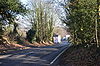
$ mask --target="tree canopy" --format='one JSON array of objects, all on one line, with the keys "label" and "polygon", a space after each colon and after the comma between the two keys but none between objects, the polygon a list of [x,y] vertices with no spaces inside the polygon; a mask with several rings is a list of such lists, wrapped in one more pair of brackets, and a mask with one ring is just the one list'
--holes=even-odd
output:
[{"label": "tree canopy", "polygon": [[96,12],[97,8],[97,1],[95,0],[70,0],[69,3],[68,7],[69,7],[68,9],[66,5],[65,8],[65,9],[69,10],[69,16],[67,16],[67,19],[69,19],[65,22],[67,26],[69,26],[70,31],[72,35],[70,36],[72,36],[72,40],[74,43],[75,44],[79,44],[90,43],[94,41],[96,41],[96,24],[95,26],[96,22],[96,18],[97,19],[96,15],[97,13],[96,14],[97,10]]},{"label": "tree canopy", "polygon": [[[26,9],[22,3],[18,0],[0,0],[0,39],[4,40],[3,39],[4,34],[5,36],[5,31],[6,33],[8,30],[10,34],[10,31],[8,27],[5,29],[3,26],[6,24],[7,25],[8,25],[12,24],[12,22],[14,26],[13,33],[16,33],[17,22],[16,24],[15,19],[18,14],[22,14],[26,12]],[[7,29],[7,31],[5,30]],[[6,27],[7,26],[5,26],[5,27]],[[9,27],[10,27],[11,26],[9,26]],[[8,34],[7,33],[7,35],[8,35]],[[14,35],[15,37],[15,34]]]},{"label": "tree canopy", "polygon": [[26,10],[26,9],[21,3],[19,0],[0,0],[0,22],[4,20],[7,21],[8,19],[9,23],[13,22],[14,17],[15,19],[16,14],[20,14],[25,12]]},{"label": "tree canopy", "polygon": [[53,15],[49,8],[51,6],[45,6],[46,4],[45,3],[40,1],[39,3],[33,3],[36,4],[35,7],[33,5],[34,8],[32,12],[31,11],[31,15],[33,15],[31,18],[29,17],[32,21],[32,26],[31,31],[30,29],[27,34],[27,38],[32,44],[32,41],[43,42],[47,42],[52,41],[53,33],[53,24],[54,20],[53,19]]}]

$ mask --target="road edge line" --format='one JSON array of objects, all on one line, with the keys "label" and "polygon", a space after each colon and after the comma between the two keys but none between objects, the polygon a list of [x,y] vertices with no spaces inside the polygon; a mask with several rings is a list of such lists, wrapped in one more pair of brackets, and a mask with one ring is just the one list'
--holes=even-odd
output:
[{"label": "road edge line", "polygon": [[[64,53],[71,45],[68,45],[70,46],[65,47],[63,51],[61,53],[56,56],[56,58],[52,59],[54,60],[50,62],[50,66],[52,64]],[[66,49],[65,50],[65,48],[66,48]]]}]

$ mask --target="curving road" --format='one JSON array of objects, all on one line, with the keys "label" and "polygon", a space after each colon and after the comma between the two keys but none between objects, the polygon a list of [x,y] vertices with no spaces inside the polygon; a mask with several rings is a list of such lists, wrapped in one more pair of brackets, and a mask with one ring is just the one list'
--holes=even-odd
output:
[{"label": "curving road", "polygon": [[57,44],[53,46],[41,47],[34,47],[30,49],[21,50],[21,51],[14,53],[4,55],[0,55],[0,66],[54,66],[50,64],[56,57],[56,56],[60,55],[58,54],[62,52],[62,49],[63,51],[66,47],[67,49],[70,45],[68,42],[64,41],[60,44]]}]

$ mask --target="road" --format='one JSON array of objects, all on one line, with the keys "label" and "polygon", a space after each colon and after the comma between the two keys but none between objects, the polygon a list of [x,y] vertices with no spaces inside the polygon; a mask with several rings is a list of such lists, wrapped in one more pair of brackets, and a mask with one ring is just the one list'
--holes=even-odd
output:
[{"label": "road", "polygon": [[0,66],[52,66],[50,64],[61,51],[69,46],[69,43],[65,41],[64,40],[61,44],[57,44],[53,46],[41,47],[34,47],[30,49],[27,49],[14,53],[2,55],[0,55]]}]

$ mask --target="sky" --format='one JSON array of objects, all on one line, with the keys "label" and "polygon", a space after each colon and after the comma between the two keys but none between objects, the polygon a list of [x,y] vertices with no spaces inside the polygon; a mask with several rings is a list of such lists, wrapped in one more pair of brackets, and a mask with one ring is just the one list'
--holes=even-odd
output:
[{"label": "sky", "polygon": [[[63,8],[61,6],[59,6],[58,0],[55,0],[55,1],[54,0],[41,0],[41,1],[45,1],[45,3],[47,3],[48,4],[49,3],[49,4],[52,4],[54,9],[53,9],[53,13],[54,13],[55,24],[56,26],[62,26],[63,25],[64,26],[64,24],[62,24],[61,20],[59,19],[59,14],[60,16],[62,15],[62,16],[64,16],[64,11]],[[30,26],[30,23],[25,21],[27,21],[27,19],[25,20],[22,16],[19,16],[17,18],[21,18],[19,19],[21,22],[19,22],[19,25],[24,25],[19,28],[29,28],[28,26]],[[20,0],[23,4],[27,6],[27,8],[30,8],[31,6],[30,6],[30,3],[29,3],[30,1],[34,1],[34,0]],[[60,3],[63,3],[64,2],[64,0],[59,0]],[[37,0],[38,2],[39,0]],[[36,1],[36,0],[35,0]]]}]

